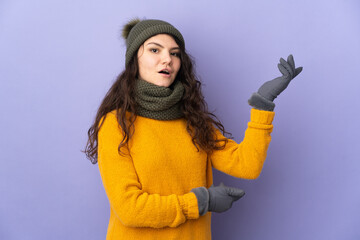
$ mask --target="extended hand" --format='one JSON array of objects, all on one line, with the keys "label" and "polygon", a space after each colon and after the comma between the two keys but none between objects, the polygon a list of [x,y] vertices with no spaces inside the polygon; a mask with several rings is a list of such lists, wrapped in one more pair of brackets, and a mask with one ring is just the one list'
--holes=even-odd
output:
[{"label": "extended hand", "polygon": [[285,90],[288,85],[292,79],[296,77],[302,70],[304,68],[300,67],[299,67],[295,69],[295,63],[292,55],[289,55],[286,62],[283,58],[280,58],[280,62],[278,65],[278,67],[280,71],[283,75],[272,80],[266,82],[259,88],[258,92],[260,95],[268,100],[272,101],[284,90]]},{"label": "extended hand", "polygon": [[239,200],[246,193],[242,190],[237,188],[229,187],[225,186],[222,182],[219,186],[215,187],[213,185],[208,189],[209,193],[209,206],[208,211],[215,212],[223,212],[231,208],[233,202]]}]

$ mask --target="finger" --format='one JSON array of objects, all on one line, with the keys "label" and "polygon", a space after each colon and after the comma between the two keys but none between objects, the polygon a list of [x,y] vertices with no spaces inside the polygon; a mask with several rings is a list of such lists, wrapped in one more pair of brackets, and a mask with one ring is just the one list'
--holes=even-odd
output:
[{"label": "finger", "polygon": [[287,61],[292,68],[293,69],[295,69],[295,64],[294,59],[292,54],[290,54],[287,59]]},{"label": "finger", "polygon": [[286,69],[287,69],[290,74],[291,78],[294,74],[294,72],[292,68],[289,63],[288,63],[282,58],[281,57],[280,62]]},{"label": "finger", "polygon": [[236,188],[231,187],[227,187],[226,190],[227,194],[230,196],[235,197],[239,197],[239,198],[241,197],[245,194],[244,190]]},{"label": "finger", "polygon": [[242,194],[236,197],[232,197],[236,199],[234,200],[239,200],[241,198],[245,195],[245,193],[243,190]]},{"label": "finger", "polygon": [[295,76],[293,77],[295,77],[302,71],[303,67],[298,67],[300,68],[295,69]]},{"label": "finger", "polygon": [[284,68],[282,64],[278,64],[278,68],[283,75],[283,76],[288,77],[290,76],[290,73]]},{"label": "finger", "polygon": [[240,199],[241,198],[245,195],[245,191],[241,190],[242,192],[236,195],[229,195],[234,199],[232,200],[236,200],[235,201]]}]

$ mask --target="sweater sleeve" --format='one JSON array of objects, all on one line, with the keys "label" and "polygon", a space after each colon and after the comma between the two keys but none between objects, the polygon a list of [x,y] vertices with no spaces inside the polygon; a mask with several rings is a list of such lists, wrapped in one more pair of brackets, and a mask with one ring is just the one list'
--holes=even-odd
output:
[{"label": "sweater sleeve", "polygon": [[123,136],[121,129],[119,128],[116,116],[112,113],[108,113],[98,133],[98,161],[100,173],[102,180],[111,208],[118,218],[125,226],[132,227],[150,227],[155,228],[172,227],[176,227],[183,223],[188,219],[195,219],[199,218],[199,213],[196,195],[192,192],[181,195],[172,194],[167,196],[162,196],[158,194],[150,194],[142,190],[132,159],[129,155],[123,156],[118,153],[118,148]]},{"label": "sweater sleeve", "polygon": [[[252,108],[251,113],[250,122],[248,123],[248,127],[245,133],[243,141],[239,144],[229,138],[224,149],[214,151],[211,156],[211,161],[213,166],[220,171],[232,176],[239,178],[250,179],[256,179],[260,174],[267,155],[267,151],[271,138],[270,134],[271,134],[273,127],[272,123],[275,113],[270,111],[265,111]],[[220,132],[219,130],[216,130],[217,134],[217,139],[221,139],[225,138]]]}]

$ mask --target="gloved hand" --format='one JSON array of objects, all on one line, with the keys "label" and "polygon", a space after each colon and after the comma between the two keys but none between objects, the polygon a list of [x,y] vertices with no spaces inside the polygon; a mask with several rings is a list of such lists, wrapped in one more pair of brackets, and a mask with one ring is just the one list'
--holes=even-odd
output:
[{"label": "gloved hand", "polygon": [[295,68],[295,63],[292,55],[289,55],[286,62],[283,58],[280,58],[280,62],[278,65],[279,70],[283,75],[272,80],[265,82],[259,89],[257,93],[254,93],[248,101],[250,105],[258,109],[272,111],[276,105],[272,101],[283,91],[284,91],[292,79],[296,77],[302,70],[302,67]]},{"label": "gloved hand", "polygon": [[207,211],[218,212],[218,213],[223,212],[231,208],[233,202],[239,200],[246,193],[242,190],[237,188],[227,187],[222,183],[215,188],[213,184],[208,190],[204,187],[195,188],[190,191],[194,192],[196,196],[198,201],[199,211],[200,216],[205,215]]},{"label": "gloved hand", "polygon": [[209,192],[209,207],[208,211],[215,212],[223,212],[231,208],[233,202],[238,200],[245,195],[244,191],[240,189],[226,186],[222,183],[218,186],[216,187],[215,188],[213,184],[208,190]]}]

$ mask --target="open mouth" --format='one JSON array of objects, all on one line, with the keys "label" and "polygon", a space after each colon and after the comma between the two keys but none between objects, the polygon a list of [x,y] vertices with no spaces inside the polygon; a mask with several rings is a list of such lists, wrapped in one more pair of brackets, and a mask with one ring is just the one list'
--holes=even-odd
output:
[{"label": "open mouth", "polygon": [[163,74],[170,75],[170,73],[168,71],[164,70],[160,71],[159,73]]}]

